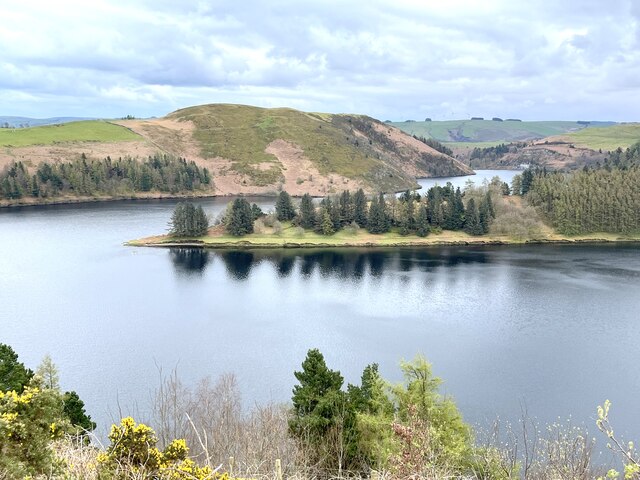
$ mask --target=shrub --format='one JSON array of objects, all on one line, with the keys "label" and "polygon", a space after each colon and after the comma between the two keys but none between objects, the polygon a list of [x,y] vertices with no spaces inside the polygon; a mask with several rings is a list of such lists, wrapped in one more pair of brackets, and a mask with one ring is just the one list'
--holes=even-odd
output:
[{"label": "shrub", "polygon": [[[173,480],[192,479],[204,480],[212,478],[213,472],[209,466],[200,467],[192,460],[188,458],[189,450],[184,439],[176,439],[172,441],[161,452],[157,447],[157,438],[153,429],[143,424],[137,424],[132,417],[122,418],[120,425],[113,425],[109,435],[110,444],[106,452],[98,455],[98,461],[101,473],[107,477],[118,478],[127,477],[128,472],[136,472],[146,478],[160,478]],[[227,475],[216,474],[214,478],[227,480]]]}]

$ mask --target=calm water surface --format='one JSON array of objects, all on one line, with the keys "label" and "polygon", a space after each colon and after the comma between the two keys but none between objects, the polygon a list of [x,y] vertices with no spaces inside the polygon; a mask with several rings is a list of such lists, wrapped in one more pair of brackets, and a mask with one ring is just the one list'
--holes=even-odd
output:
[{"label": "calm water surface", "polygon": [[[523,407],[544,422],[572,416],[575,423],[586,423],[594,433],[595,406],[611,398],[614,426],[628,437],[640,439],[640,247],[632,246],[449,247],[409,250],[368,250],[207,252],[123,247],[124,240],[164,232],[174,201],[152,201],[0,210],[0,340],[13,346],[27,365],[34,367],[48,352],[60,368],[62,388],[77,390],[102,428],[121,412],[147,414],[151,390],[158,385],[158,366],[167,371],[176,366],[186,382],[234,371],[247,402],[290,399],[294,375],[309,348],[320,347],[331,367],[341,370],[347,381],[357,382],[366,363],[378,362],[384,376],[399,381],[397,362],[422,352],[434,365],[434,372],[445,380],[443,391],[454,396],[468,421],[485,424],[498,416],[517,420]],[[212,216],[226,205],[226,198],[200,201]],[[267,209],[270,199],[253,199]]]}]

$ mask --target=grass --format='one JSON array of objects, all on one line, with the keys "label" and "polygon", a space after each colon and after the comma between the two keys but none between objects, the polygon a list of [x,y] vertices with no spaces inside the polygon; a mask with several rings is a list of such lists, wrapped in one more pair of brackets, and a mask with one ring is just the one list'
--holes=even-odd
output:
[{"label": "grass", "polygon": [[614,150],[620,147],[624,149],[640,141],[640,123],[635,123],[631,124],[622,124],[599,128],[590,128],[566,135],[567,139],[579,146],[584,146],[595,150],[599,149],[606,150]]},{"label": "grass", "polygon": [[124,127],[103,121],[81,121],[70,123],[18,129],[0,129],[0,147],[25,147],[37,145],[48,145],[73,142],[112,142],[140,140],[141,137]]},{"label": "grass", "polygon": [[408,134],[434,138],[443,142],[455,142],[459,143],[476,142],[495,142],[499,143],[546,137],[584,129],[585,125],[569,121],[525,121],[521,122],[509,121],[500,122],[489,120],[453,120],[449,121],[413,122],[396,122],[390,123]]},{"label": "grass", "polygon": [[217,104],[186,108],[173,113],[172,117],[192,121],[196,128],[193,136],[200,144],[202,154],[205,158],[222,157],[230,159],[233,163],[233,169],[249,176],[262,185],[274,183],[282,173],[280,165],[275,156],[265,153],[265,148],[274,140],[281,139],[295,143],[314,164],[321,174],[336,173],[349,178],[358,178],[369,175],[382,166],[382,162],[370,153],[365,145],[356,144],[357,138],[339,121],[341,116],[322,114],[309,114],[288,108],[268,109],[239,105]]},{"label": "grass", "polygon": [[[355,234],[342,230],[333,235],[327,236],[308,231],[300,235],[297,229],[289,224],[283,224],[282,232],[278,235],[271,232],[249,234],[243,237],[235,237],[221,232],[217,228],[210,231],[210,235],[197,238],[176,238],[165,235],[144,238],[127,242],[128,246],[197,246],[215,248],[257,248],[292,247],[308,248],[317,247],[385,247],[420,246],[452,244],[525,244],[527,240],[517,239],[504,235],[471,236],[461,231],[445,231],[430,234],[426,237],[411,235],[404,236],[394,231],[383,234],[371,234],[360,228]],[[551,232],[547,232],[528,241],[535,242],[590,242],[640,241],[640,233],[624,237],[618,234],[601,233],[571,237]]]}]

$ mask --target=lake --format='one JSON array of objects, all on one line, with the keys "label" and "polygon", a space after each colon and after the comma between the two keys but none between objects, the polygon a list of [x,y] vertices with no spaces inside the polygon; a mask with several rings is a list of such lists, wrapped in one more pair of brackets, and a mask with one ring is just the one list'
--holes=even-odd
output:
[{"label": "lake", "polygon": [[[158,385],[159,367],[166,373],[176,366],[187,383],[226,372],[236,373],[246,403],[289,400],[299,367],[309,347],[322,350],[330,367],[340,370],[348,382],[357,382],[365,365],[376,361],[385,377],[399,381],[398,362],[422,352],[433,364],[435,374],[443,378],[443,392],[454,396],[467,421],[484,426],[497,417],[517,421],[523,408],[544,423],[571,416],[574,423],[585,423],[596,437],[595,408],[607,398],[612,401],[612,420],[617,432],[640,441],[640,348],[640,249],[637,245],[563,246],[451,247],[392,250],[310,250],[215,252],[124,247],[124,241],[165,231],[175,201],[131,201],[0,210],[0,342],[11,344],[25,363],[33,369],[48,352],[59,367],[62,387],[77,390],[103,431],[120,412],[147,415],[152,390]],[[228,198],[197,201],[213,216],[223,209]],[[267,209],[273,199],[251,199]]]}]

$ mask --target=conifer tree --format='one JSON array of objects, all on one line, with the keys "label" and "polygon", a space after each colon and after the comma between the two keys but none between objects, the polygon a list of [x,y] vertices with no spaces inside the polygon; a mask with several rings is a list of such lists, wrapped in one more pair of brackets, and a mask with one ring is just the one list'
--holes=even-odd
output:
[{"label": "conifer tree", "polygon": [[227,218],[226,230],[233,236],[243,236],[250,233],[253,233],[254,229],[253,224],[253,213],[249,202],[243,198],[237,198],[232,202],[228,220]]},{"label": "conifer tree", "polygon": [[427,207],[423,204],[421,204],[418,209],[418,213],[416,221],[416,234],[421,237],[424,237],[428,235],[430,229],[428,220],[428,216]]},{"label": "conifer tree", "polygon": [[300,205],[300,226],[306,229],[313,229],[317,223],[315,207],[313,203],[312,197],[306,192],[302,197]]},{"label": "conifer tree", "polygon": [[479,212],[474,199],[472,197],[467,204],[465,219],[465,225],[464,229],[468,234],[473,235],[481,235],[483,232],[479,216]]},{"label": "conifer tree", "polygon": [[279,194],[277,198],[275,208],[276,216],[279,221],[291,221],[296,215],[296,211],[290,196],[286,191],[282,190]]},{"label": "conifer tree", "polygon": [[342,192],[339,201],[339,212],[340,222],[341,226],[345,226],[351,224],[354,220],[354,206],[351,194],[348,189]]},{"label": "conifer tree", "polygon": [[359,226],[363,228],[367,226],[367,203],[365,195],[363,189],[358,189],[353,198],[354,204],[354,220]]}]

